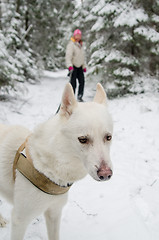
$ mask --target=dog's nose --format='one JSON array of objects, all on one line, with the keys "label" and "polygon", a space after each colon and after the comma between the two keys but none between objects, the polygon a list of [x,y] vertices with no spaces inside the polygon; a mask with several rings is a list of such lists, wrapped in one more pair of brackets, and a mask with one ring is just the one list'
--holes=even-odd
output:
[{"label": "dog's nose", "polygon": [[102,168],[100,168],[97,172],[97,174],[101,182],[102,181],[109,180],[113,174],[112,170],[110,168],[106,167]]}]

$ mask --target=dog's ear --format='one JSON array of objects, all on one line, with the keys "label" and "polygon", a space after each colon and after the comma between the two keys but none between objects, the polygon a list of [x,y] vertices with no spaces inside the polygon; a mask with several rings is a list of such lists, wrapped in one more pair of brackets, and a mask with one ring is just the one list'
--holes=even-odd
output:
[{"label": "dog's ear", "polygon": [[70,83],[67,83],[64,90],[63,94],[62,99],[60,110],[60,115],[62,115],[66,117],[66,118],[70,118],[69,117],[72,113],[74,108],[76,107],[77,103],[77,102],[74,95],[73,89]]},{"label": "dog's ear", "polygon": [[97,84],[96,93],[93,101],[98,103],[106,105],[107,103],[107,97],[104,89],[100,83]]}]

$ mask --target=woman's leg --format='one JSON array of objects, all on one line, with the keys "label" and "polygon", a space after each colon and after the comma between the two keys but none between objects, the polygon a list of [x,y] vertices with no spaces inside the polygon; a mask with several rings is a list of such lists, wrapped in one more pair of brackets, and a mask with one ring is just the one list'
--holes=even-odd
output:
[{"label": "woman's leg", "polygon": [[70,82],[73,88],[74,94],[76,90],[76,84],[77,72],[77,68],[73,66],[74,69],[71,75],[71,77]]},{"label": "woman's leg", "polygon": [[85,82],[84,75],[82,67],[81,67],[77,69],[79,70],[78,71],[77,76],[79,84],[78,93],[78,100],[81,101],[82,101],[82,99],[84,92],[84,88]]}]

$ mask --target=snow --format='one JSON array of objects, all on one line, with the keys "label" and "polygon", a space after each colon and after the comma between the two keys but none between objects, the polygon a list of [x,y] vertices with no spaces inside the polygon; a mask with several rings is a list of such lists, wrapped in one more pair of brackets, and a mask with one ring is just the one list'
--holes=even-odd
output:
[{"label": "snow", "polygon": [[104,58],[106,53],[105,52],[103,48],[98,49],[100,50],[95,51],[92,55],[92,59],[95,59],[93,58],[99,59],[99,60]]},{"label": "snow", "polygon": [[134,57],[127,57],[123,52],[113,49],[109,52],[109,53],[105,59],[106,64],[107,63],[113,61],[120,62],[126,65],[137,65],[139,64],[137,59]]},{"label": "snow", "polygon": [[96,13],[102,8],[105,6],[105,0],[101,0],[97,3],[99,4],[97,4],[93,7],[91,11],[92,13]]},{"label": "snow", "polygon": [[[125,97],[119,99],[109,100],[109,109],[113,117],[114,123],[114,134],[111,154],[114,167],[114,175],[110,181],[101,183],[97,182],[88,176],[84,179],[74,184],[70,190],[68,203],[64,208],[61,225],[61,240],[84,240],[88,239],[95,240],[99,239],[102,240],[159,240],[159,196],[158,192],[159,186],[159,163],[158,159],[159,153],[159,140],[158,136],[159,130],[159,98],[158,94],[149,92],[141,95]],[[42,81],[36,85],[25,84],[28,90],[13,96],[9,96],[9,101],[0,101],[0,122],[7,124],[22,124],[31,129],[39,123],[54,115],[59,105],[64,86],[68,82],[67,71],[62,71],[54,73],[46,72],[42,74]],[[40,216],[29,225],[25,236],[25,240],[34,240],[47,239],[46,227],[44,217]],[[0,240],[9,240],[10,220],[11,206],[1,199],[0,206],[0,211],[9,221],[8,225],[4,228],[0,228]],[[85,89],[85,100],[92,100],[95,90],[95,84],[87,81]]]},{"label": "snow", "polygon": [[125,32],[121,33],[122,40],[125,41],[132,41],[133,39],[131,35]]},{"label": "snow", "polygon": [[137,34],[142,36],[144,37],[149,41],[156,43],[159,41],[159,33],[153,29],[151,28],[147,28],[143,26],[141,26],[137,28],[134,30],[134,33],[138,33]]},{"label": "snow", "polygon": [[159,16],[154,14],[152,16],[152,21],[156,22],[154,23],[159,23]]},{"label": "snow", "polygon": [[107,3],[99,12],[99,13],[101,16],[105,15],[109,15],[113,13],[115,13],[119,11],[119,5],[116,3]]},{"label": "snow", "polygon": [[159,53],[159,46],[156,46],[151,49],[151,53],[155,54],[153,55],[158,55]]},{"label": "snow", "polygon": [[94,25],[92,26],[91,31],[97,31],[101,30],[104,26],[104,21],[102,17],[99,17]]},{"label": "snow", "polygon": [[[104,0],[102,0],[98,2],[98,4],[94,7],[92,8],[91,12],[100,16],[108,16],[112,14],[115,14],[113,15],[117,17],[116,18],[114,22],[114,27],[125,26],[133,27],[139,24],[139,22],[145,22],[148,20],[148,16],[143,9],[139,8],[140,9],[135,9],[132,4],[132,3],[127,1],[125,2],[119,3],[113,2],[105,4],[103,1]],[[98,21],[95,26],[93,30],[98,30],[99,26],[100,28],[101,21]],[[98,26],[97,28],[97,24],[98,22]],[[156,18],[153,19],[156,20]]]},{"label": "snow", "polygon": [[119,68],[115,70],[114,69],[113,73],[115,76],[119,76],[124,77],[133,76],[134,74],[134,72],[127,68]]},{"label": "snow", "polygon": [[92,14],[91,13],[85,17],[85,22],[87,22],[91,21],[96,20],[96,17]]},{"label": "snow", "polygon": [[117,17],[114,23],[115,28],[116,27],[123,26],[128,26],[132,27],[138,25],[140,21],[141,22],[146,22],[148,20],[148,16],[144,11],[143,9],[126,8],[125,10],[124,7],[122,12],[121,10],[121,14],[118,16]]},{"label": "snow", "polygon": [[104,40],[104,36],[102,36],[96,40],[95,41],[91,43],[90,48],[91,52],[93,49],[97,49],[101,47],[101,45],[103,45]]}]

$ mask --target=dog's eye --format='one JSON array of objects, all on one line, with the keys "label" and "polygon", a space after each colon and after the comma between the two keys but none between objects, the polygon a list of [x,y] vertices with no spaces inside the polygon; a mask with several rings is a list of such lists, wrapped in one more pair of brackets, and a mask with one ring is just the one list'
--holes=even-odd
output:
[{"label": "dog's eye", "polygon": [[87,144],[89,141],[88,137],[84,136],[80,136],[82,137],[78,137],[79,142],[82,144]]},{"label": "dog's eye", "polygon": [[107,141],[111,141],[112,137],[110,134],[106,134],[105,139]]}]

